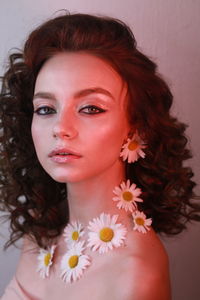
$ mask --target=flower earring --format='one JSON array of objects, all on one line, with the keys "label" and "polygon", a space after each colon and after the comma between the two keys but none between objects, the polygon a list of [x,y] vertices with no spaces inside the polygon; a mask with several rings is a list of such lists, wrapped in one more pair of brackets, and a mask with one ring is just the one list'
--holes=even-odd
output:
[{"label": "flower earring", "polygon": [[146,147],[145,143],[142,140],[138,134],[138,132],[136,131],[132,138],[128,138],[126,143],[122,146],[122,150],[120,154],[120,158],[121,156],[124,162],[127,158],[128,159],[128,163],[132,163],[136,161],[141,157],[144,158],[145,156],[145,154],[143,150],[141,150],[146,148]]}]

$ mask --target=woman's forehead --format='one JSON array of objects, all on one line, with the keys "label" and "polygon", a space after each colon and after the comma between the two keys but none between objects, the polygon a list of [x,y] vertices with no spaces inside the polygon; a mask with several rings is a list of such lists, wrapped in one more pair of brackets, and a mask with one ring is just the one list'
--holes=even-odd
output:
[{"label": "woman's forehead", "polygon": [[35,88],[36,92],[40,92],[47,88],[51,89],[54,87],[59,88],[68,92],[73,89],[77,91],[93,90],[97,90],[106,93],[115,99],[126,97],[127,93],[127,86],[122,78],[112,66],[102,59],[93,55],[83,52],[73,52],[75,53],[67,52],[63,53],[59,53],[55,55],[46,62],[41,69],[38,75],[36,82]]}]

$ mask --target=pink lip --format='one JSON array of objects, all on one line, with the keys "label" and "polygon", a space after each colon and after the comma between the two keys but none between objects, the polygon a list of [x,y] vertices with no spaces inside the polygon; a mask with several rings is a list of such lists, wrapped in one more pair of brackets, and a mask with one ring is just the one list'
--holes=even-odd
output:
[{"label": "pink lip", "polygon": [[48,157],[50,157],[54,162],[61,163],[65,163],[73,161],[73,160],[81,158],[81,156],[80,154],[65,148],[58,148],[60,149],[56,149],[49,153]]}]

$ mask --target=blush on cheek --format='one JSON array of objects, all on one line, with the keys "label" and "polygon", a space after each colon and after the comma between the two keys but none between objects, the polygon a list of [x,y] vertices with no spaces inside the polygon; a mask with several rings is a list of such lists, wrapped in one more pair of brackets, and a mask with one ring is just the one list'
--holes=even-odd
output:
[{"label": "blush on cheek", "polygon": [[45,138],[45,134],[44,130],[45,128],[40,127],[42,126],[37,126],[37,123],[35,119],[35,122],[33,117],[33,119],[31,128],[31,132],[32,138],[35,148],[39,147],[42,143],[43,139]]},{"label": "blush on cheek", "polygon": [[[38,152],[38,148],[39,148],[38,145],[41,145],[39,143],[37,143],[37,137],[36,136],[32,134],[33,145],[33,143],[36,153]],[[37,145],[38,144],[38,145]]]},{"label": "blush on cheek", "polygon": [[37,156],[37,157],[40,162],[40,156],[42,153],[42,140],[40,136],[33,126],[32,127],[31,131],[33,143]]}]

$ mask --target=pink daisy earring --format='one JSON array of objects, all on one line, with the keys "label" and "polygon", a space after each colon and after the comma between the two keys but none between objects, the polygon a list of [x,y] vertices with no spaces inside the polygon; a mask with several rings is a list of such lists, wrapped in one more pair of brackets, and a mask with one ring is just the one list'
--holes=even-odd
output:
[{"label": "pink daisy earring", "polygon": [[147,148],[146,147],[145,143],[144,143],[138,134],[138,132],[136,131],[132,138],[128,138],[126,143],[122,146],[122,150],[120,154],[120,157],[122,157],[123,161],[128,160],[128,163],[132,163],[136,161],[141,157],[144,158],[145,156],[143,149]]}]

